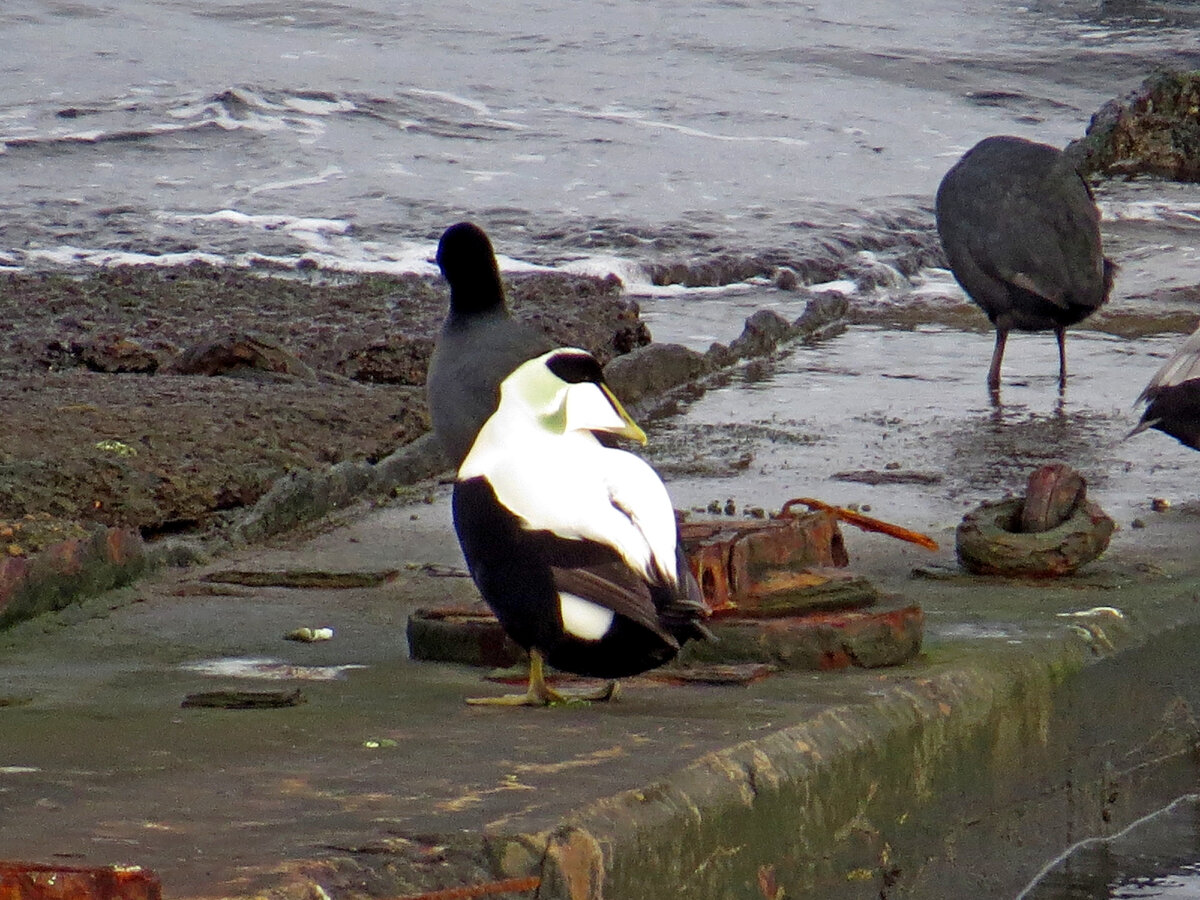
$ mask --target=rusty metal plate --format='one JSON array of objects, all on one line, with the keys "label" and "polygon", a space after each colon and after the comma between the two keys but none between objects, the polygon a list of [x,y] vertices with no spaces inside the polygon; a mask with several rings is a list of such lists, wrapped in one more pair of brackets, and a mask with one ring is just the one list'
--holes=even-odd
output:
[{"label": "rusty metal plate", "polygon": [[812,577],[808,570],[842,568],[849,562],[837,517],[826,510],[786,517],[739,522],[711,519],[687,521],[680,524],[681,542],[703,594],[714,615],[781,615],[809,608],[806,598],[814,588],[821,589],[827,582],[826,577]]},{"label": "rusty metal plate", "polygon": [[693,642],[686,645],[680,656],[680,663],[757,663],[775,666],[781,669],[830,671],[852,667],[871,668],[898,665],[913,659],[920,651],[923,638],[924,614],[920,606],[912,605],[898,608],[809,613],[801,616],[773,619],[724,618],[709,625],[718,639],[717,643]]},{"label": "rusty metal plate", "polygon": [[[816,611],[797,616],[766,618],[721,617],[709,624],[718,642],[693,641],[686,644],[679,658],[681,667],[762,664],[792,670],[836,670],[854,666],[871,668],[901,664],[917,656],[923,640],[924,613],[917,605],[902,608]],[[519,664],[524,656],[491,615],[482,613],[470,618],[468,628],[461,619],[443,616],[440,610],[418,610],[408,621],[410,652],[414,659],[506,668]],[[671,667],[660,672],[677,674],[680,667]],[[518,682],[523,676],[518,672],[511,677]]]}]

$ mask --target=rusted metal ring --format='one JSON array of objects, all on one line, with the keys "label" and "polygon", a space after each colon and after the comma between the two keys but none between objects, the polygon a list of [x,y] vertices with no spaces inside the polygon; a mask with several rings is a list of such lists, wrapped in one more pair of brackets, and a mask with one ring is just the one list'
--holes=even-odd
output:
[{"label": "rusted metal ring", "polygon": [[956,550],[960,564],[972,573],[1028,577],[1053,577],[1068,574],[1100,556],[1107,547],[1116,524],[1093,502],[1082,502],[1063,523],[1047,531],[1024,533],[1012,530],[1019,522],[1024,499],[1019,497],[1000,501],[986,502],[964,517],[956,532]]}]

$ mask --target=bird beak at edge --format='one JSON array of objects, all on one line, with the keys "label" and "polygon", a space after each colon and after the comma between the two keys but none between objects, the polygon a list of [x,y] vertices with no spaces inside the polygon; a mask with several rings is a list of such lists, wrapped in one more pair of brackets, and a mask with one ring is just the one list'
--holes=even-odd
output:
[{"label": "bird beak at edge", "polygon": [[1127,440],[1155,426],[1162,420],[1157,418],[1150,420],[1144,420],[1140,422],[1124,436],[1123,440]]}]

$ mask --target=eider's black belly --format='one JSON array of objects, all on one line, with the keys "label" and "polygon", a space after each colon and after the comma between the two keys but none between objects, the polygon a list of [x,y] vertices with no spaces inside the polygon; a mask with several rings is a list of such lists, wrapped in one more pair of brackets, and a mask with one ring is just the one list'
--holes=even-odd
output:
[{"label": "eider's black belly", "polygon": [[481,477],[455,483],[453,495],[453,519],[460,543],[475,584],[509,636],[524,649],[538,648],[552,667],[588,677],[617,678],[640,673],[669,661],[679,651],[675,642],[618,613],[606,634],[598,640],[583,640],[564,631],[553,567],[572,568],[610,565],[620,559],[614,550],[596,542],[564,539],[544,531],[525,531],[517,517],[500,503],[487,480]]}]

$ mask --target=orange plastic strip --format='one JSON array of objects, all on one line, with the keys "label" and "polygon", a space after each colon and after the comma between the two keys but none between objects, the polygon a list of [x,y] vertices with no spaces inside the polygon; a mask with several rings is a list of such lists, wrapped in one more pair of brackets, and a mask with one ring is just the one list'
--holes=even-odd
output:
[{"label": "orange plastic strip", "polygon": [[831,505],[813,498],[796,498],[786,502],[781,511],[781,516],[791,515],[789,508],[793,505],[803,505],[811,509],[827,511],[833,513],[840,520],[866,531],[881,533],[917,544],[931,550],[939,550],[939,545],[935,540],[924,534],[917,532],[843,508]]}]

